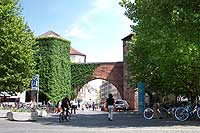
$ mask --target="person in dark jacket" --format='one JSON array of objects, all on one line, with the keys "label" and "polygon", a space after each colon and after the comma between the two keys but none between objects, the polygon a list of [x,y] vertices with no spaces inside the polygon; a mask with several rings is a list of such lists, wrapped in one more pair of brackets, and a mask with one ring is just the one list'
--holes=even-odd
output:
[{"label": "person in dark jacket", "polygon": [[68,97],[66,95],[66,97],[62,99],[61,106],[63,113],[65,113],[64,111],[66,111],[66,116],[67,115],[68,115],[69,110],[71,107],[70,101]]},{"label": "person in dark jacket", "polygon": [[106,102],[107,108],[109,113],[108,114],[108,120],[112,121],[113,119],[113,112],[114,106],[115,100],[114,102],[113,95],[111,94],[109,94],[107,99]]}]

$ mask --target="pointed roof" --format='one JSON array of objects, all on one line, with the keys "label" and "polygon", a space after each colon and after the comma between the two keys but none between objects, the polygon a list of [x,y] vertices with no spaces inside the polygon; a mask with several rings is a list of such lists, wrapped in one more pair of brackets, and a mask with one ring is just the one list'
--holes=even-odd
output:
[{"label": "pointed roof", "polygon": [[125,37],[120,40],[124,40],[122,41],[126,40],[130,40],[133,35],[135,35],[135,33],[133,32],[131,33]]},{"label": "pointed roof", "polygon": [[86,55],[78,51],[71,47],[70,50],[70,55],[79,55],[86,56]]},{"label": "pointed roof", "polygon": [[[37,36],[40,37],[54,37],[62,39],[65,39],[61,37],[63,36],[61,36],[55,32],[50,30],[50,31],[47,32],[42,34],[43,35]],[[70,55],[79,55],[86,56],[86,55],[82,53],[71,47],[70,50]]]},{"label": "pointed roof", "polygon": [[37,36],[40,37],[55,37],[63,39],[61,36],[53,31],[51,31],[51,30],[47,32],[42,34],[43,35]]}]

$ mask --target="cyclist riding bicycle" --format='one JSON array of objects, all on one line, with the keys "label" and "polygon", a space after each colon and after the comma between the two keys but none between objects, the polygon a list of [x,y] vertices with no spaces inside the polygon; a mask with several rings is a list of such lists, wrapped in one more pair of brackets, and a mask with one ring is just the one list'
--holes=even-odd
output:
[{"label": "cyclist riding bicycle", "polygon": [[71,106],[69,98],[67,96],[64,98],[63,99],[61,104],[62,112],[65,113],[64,111],[66,111],[66,116],[68,116],[69,108],[70,110]]}]

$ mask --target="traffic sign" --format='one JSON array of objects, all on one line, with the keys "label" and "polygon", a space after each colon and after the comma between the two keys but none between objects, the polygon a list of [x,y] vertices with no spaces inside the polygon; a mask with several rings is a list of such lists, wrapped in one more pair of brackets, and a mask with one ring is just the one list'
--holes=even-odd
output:
[{"label": "traffic sign", "polygon": [[33,75],[33,77],[31,83],[31,89],[34,90],[39,90],[39,76],[40,75],[37,74]]}]

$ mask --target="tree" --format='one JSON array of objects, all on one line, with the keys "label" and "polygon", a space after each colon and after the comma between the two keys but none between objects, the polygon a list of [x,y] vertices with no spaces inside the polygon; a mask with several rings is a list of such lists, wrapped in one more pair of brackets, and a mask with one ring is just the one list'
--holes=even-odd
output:
[{"label": "tree", "polygon": [[129,64],[130,76],[131,74],[130,80],[134,81],[134,85],[139,81],[145,82],[147,87],[151,88],[151,90],[158,91],[164,93],[175,93],[180,94],[182,93],[187,94],[191,93],[193,96],[197,93],[199,93],[200,85],[200,51],[199,53],[200,47],[199,43],[200,41],[200,20],[200,4],[199,0],[190,0],[192,1],[182,0],[135,0],[135,3],[128,0],[122,0],[119,5],[123,6],[126,10],[125,15],[131,19],[135,23],[132,27],[136,33],[134,40],[129,43],[128,50],[127,59]]},{"label": "tree", "polygon": [[32,45],[34,45],[34,39],[33,34],[30,30],[28,26],[24,22],[23,18],[21,15],[21,8],[18,3],[18,0],[1,0],[0,3],[0,91],[7,91],[18,92],[22,91],[28,87],[29,87],[32,76],[33,73],[34,75],[34,68],[35,64],[33,59],[33,55],[34,51],[32,49]]}]

